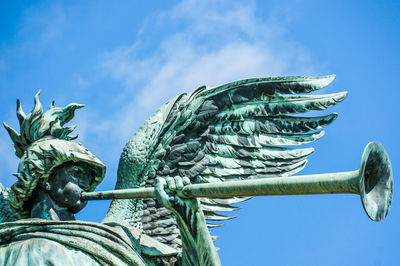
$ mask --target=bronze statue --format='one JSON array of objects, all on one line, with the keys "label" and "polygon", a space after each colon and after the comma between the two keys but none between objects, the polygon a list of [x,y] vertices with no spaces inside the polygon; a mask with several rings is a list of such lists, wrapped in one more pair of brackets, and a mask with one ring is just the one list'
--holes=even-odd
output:
[{"label": "bronze statue", "polygon": [[[242,80],[213,88],[201,87],[190,94],[179,95],[161,107],[138,131],[126,145],[121,155],[115,191],[93,192],[103,178],[106,168],[102,162],[81,145],[71,141],[76,137],[69,136],[75,127],[63,127],[74,117],[74,111],[84,105],[71,104],[63,108],[52,107],[44,113],[37,93],[33,112],[26,116],[17,100],[17,114],[21,128],[20,133],[4,124],[14,143],[17,156],[21,159],[16,176],[19,180],[9,189],[0,188],[0,265],[16,264],[37,265],[47,264],[60,265],[149,265],[219,265],[220,261],[208,228],[223,225],[218,222],[232,218],[217,212],[237,210],[233,204],[242,202],[252,196],[273,195],[344,193],[360,194],[365,211],[372,220],[381,221],[387,214],[391,204],[393,185],[390,161],[382,145],[375,142],[368,144],[363,155],[360,169],[352,172],[291,177],[304,167],[313,148],[295,149],[283,146],[299,145],[313,141],[323,136],[321,129],[336,119],[337,114],[313,117],[303,117],[296,115],[315,110],[323,110],[340,102],[347,96],[346,92],[324,95],[306,94],[329,85],[335,76],[316,78],[294,77],[261,78]],[[74,214],[84,208],[88,200],[114,199],[102,223],[75,221]]]}]

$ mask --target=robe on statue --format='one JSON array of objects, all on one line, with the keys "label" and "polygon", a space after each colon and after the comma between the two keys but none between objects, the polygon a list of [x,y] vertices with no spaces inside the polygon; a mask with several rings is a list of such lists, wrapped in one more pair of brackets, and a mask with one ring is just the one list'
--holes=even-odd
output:
[{"label": "robe on statue", "polygon": [[137,229],[132,227],[114,223],[103,224],[79,221],[52,221],[36,219],[28,219],[0,224],[0,265],[53,265],[57,266],[84,265],[178,265],[178,251],[155,240],[143,234]]}]

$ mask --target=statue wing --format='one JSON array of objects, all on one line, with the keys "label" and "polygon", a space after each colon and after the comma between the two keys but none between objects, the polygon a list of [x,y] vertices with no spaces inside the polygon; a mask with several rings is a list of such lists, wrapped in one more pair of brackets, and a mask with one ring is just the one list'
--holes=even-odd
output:
[{"label": "statue wing", "polygon": [[6,202],[6,198],[8,195],[8,190],[4,188],[2,184],[0,182],[0,223],[7,222],[11,222],[16,220],[16,214],[11,208],[8,202],[7,200]]},{"label": "statue wing", "polygon": [[[189,177],[193,183],[216,182],[246,179],[291,176],[304,168],[308,156],[313,152],[313,148],[295,149],[287,146],[298,145],[311,142],[322,137],[324,133],[321,129],[336,119],[337,113],[322,116],[306,117],[297,115],[308,111],[323,110],[340,102],[346,97],[347,92],[342,92],[324,95],[307,94],[325,87],[333,81],[334,75],[316,78],[300,77],[281,77],[248,79],[234,82],[213,88],[201,87],[189,95],[183,94],[170,101],[146,122],[127,144],[121,156],[116,189],[146,186],[153,186],[155,176],[167,177],[179,175]],[[175,248],[180,248],[180,236],[173,214],[159,205],[154,199],[113,201],[105,221],[116,220],[124,220],[141,229],[147,234]],[[219,199],[200,198],[202,206],[209,227],[222,226],[221,221],[233,218],[216,212],[233,211],[239,208],[231,205],[249,199],[240,197]]]}]

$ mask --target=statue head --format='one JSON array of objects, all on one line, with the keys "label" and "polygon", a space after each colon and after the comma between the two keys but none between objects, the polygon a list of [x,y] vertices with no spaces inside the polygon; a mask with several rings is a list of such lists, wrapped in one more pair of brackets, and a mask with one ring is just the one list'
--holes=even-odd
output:
[{"label": "statue head", "polygon": [[20,126],[20,134],[4,123],[4,125],[13,141],[16,153],[20,160],[18,171],[15,175],[18,179],[12,186],[7,199],[12,209],[17,212],[20,218],[26,218],[30,217],[31,206],[30,202],[35,190],[39,188],[44,189],[51,196],[53,200],[68,208],[74,213],[83,208],[86,204],[80,201],[80,190],[93,191],[105,176],[105,165],[82,145],[71,142],[78,137],[69,135],[77,126],[62,127],[73,118],[75,110],[84,106],[80,104],[72,103],[63,108],[55,108],[53,102],[48,111],[44,112],[37,93],[35,97],[35,105],[33,111],[27,115],[23,112],[20,102],[17,100],[17,114]]}]

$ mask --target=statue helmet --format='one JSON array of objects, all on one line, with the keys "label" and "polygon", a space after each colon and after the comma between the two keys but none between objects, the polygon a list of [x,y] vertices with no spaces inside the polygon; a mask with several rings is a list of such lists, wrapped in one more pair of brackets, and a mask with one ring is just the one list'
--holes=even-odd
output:
[{"label": "statue helmet", "polygon": [[12,186],[7,198],[11,208],[18,213],[19,218],[28,218],[30,215],[30,211],[27,207],[27,202],[39,183],[45,188],[50,189],[48,179],[55,168],[69,162],[76,163],[82,163],[90,170],[92,178],[89,191],[94,191],[97,186],[104,177],[106,169],[105,165],[86,148],[79,144],[71,141],[78,136],[68,136],[77,126],[63,127],[64,124],[68,122],[73,118],[75,110],[84,106],[80,104],[70,104],[63,108],[55,108],[53,102],[49,110],[44,113],[39,99],[39,92],[35,97],[35,106],[32,112],[26,116],[23,112],[19,101],[17,101],[17,114],[21,129],[19,134],[5,123],[3,123],[14,143],[16,154],[20,159],[18,167],[18,172],[14,175],[19,179]]}]

